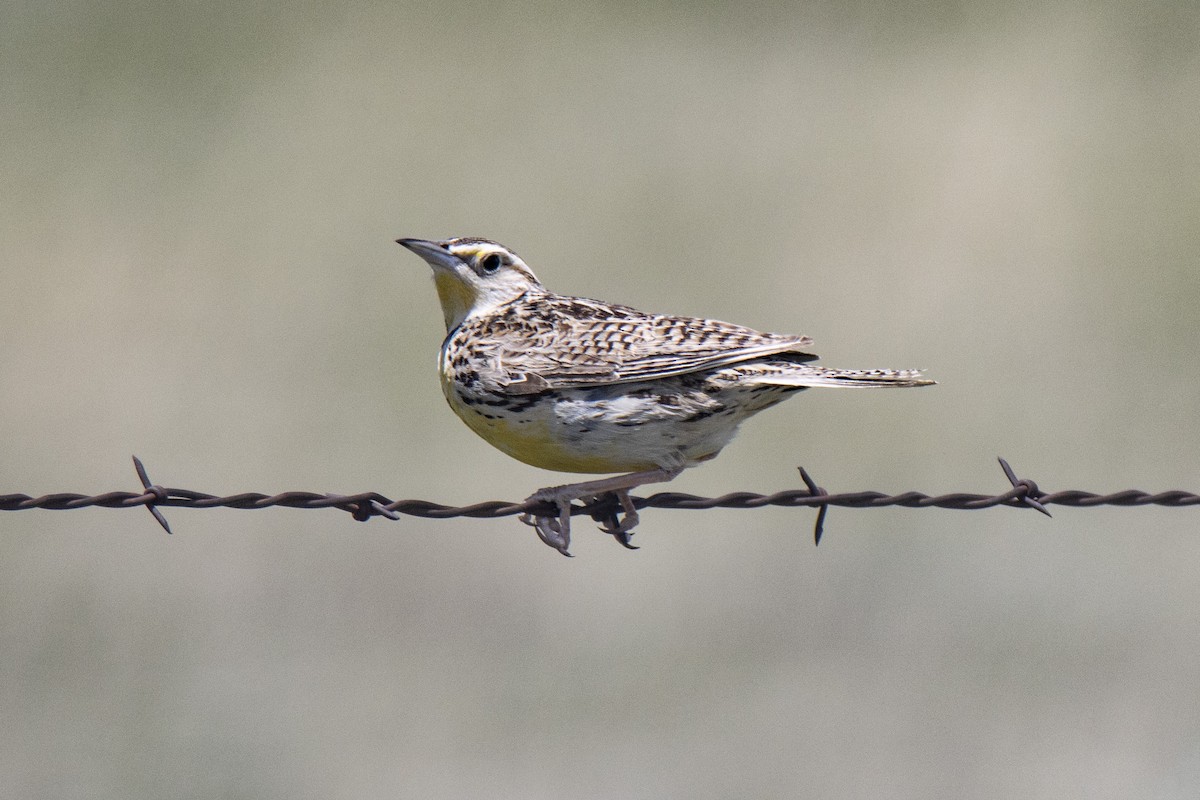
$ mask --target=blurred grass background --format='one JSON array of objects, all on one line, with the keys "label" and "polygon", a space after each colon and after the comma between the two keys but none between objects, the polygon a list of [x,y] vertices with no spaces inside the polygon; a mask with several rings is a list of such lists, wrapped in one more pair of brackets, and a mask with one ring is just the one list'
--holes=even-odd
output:
[{"label": "blurred grass background", "polygon": [[[1200,9],[1192,2],[684,4],[80,2],[0,3],[0,437],[0,493],[135,489],[129,454],[141,455],[157,483],[206,491],[367,491],[454,503],[517,498],[563,477],[515,463],[474,437],[443,404],[434,369],[442,322],[426,266],[391,242],[398,236],[486,235],[516,248],[552,289],[811,336],[833,367],[925,367],[941,385],[918,393],[809,393],[752,421],[718,461],[682,476],[671,488],[700,494],[795,487],[801,462],[830,490],[1001,491],[997,453],[1046,489],[1199,488],[1196,343],[1200,319]],[[645,513],[633,554],[579,523],[573,561],[560,558],[515,521],[354,521],[336,512],[173,511],[170,538],[142,511],[27,512],[0,517],[0,786],[6,796],[35,798],[226,797],[1189,797],[1200,790],[1200,543],[1196,510],[1058,509],[1053,522],[1033,513],[833,509],[822,548],[811,547],[811,513],[784,510]]]}]

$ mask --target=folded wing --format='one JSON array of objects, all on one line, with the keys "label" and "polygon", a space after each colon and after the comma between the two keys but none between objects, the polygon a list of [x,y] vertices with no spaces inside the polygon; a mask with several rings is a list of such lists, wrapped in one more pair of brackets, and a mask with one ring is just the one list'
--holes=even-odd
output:
[{"label": "folded wing", "polygon": [[517,394],[561,388],[582,388],[654,380],[722,367],[765,356],[787,353],[791,361],[802,362],[818,358],[802,350],[813,343],[808,337],[765,333],[741,326],[713,320],[640,313],[635,309],[576,298],[556,298],[552,311],[546,310],[535,319],[511,320],[507,326],[501,363],[509,378],[505,390]]}]

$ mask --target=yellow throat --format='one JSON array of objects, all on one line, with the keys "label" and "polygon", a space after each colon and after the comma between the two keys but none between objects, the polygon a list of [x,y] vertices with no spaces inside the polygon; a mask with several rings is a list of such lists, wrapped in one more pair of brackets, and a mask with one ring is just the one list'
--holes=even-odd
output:
[{"label": "yellow throat", "polygon": [[474,287],[466,283],[452,273],[442,270],[434,270],[434,279],[447,330],[451,330],[457,323],[463,319],[474,306],[478,298],[478,294]]}]

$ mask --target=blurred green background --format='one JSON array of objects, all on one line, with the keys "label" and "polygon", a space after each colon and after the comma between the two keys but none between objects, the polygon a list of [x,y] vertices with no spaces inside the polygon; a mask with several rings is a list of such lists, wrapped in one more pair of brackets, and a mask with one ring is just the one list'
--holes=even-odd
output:
[{"label": "blurred green background", "polygon": [[[1200,489],[1200,368],[1200,8],[1194,2],[629,4],[350,3],[4,2],[0,7],[0,493],[135,490],[130,454],[141,455],[157,483],[211,492],[366,491],[452,503],[518,498],[565,477],[515,463],[476,438],[444,405],[435,376],[442,321],[426,265],[391,242],[398,236],[486,235],[516,248],[553,290],[812,336],[829,366],[926,368],[941,385],[915,392],[810,392],[751,421],[719,460],[681,476],[671,488],[700,494],[797,488],[801,463],[829,490],[1003,491],[998,453],[1047,490]],[[1200,783],[1200,509],[1057,509],[1053,521],[1025,511],[832,510],[823,546],[812,548],[810,511],[646,511],[633,554],[579,521],[573,560],[562,559],[513,519],[357,523],[338,511],[169,511],[170,538],[141,510],[30,511],[0,515],[0,790],[23,798],[572,797],[1196,797]]]}]

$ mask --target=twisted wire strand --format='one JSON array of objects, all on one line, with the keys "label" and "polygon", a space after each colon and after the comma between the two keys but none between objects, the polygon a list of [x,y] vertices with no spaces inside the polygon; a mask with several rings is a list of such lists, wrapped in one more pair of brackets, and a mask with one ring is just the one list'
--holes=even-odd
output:
[{"label": "twisted wire strand", "polygon": [[[874,491],[829,493],[817,485],[806,470],[799,468],[805,487],[771,493],[733,492],[713,498],[675,492],[662,492],[632,499],[636,508],[703,510],[716,508],[749,509],[770,506],[820,509],[814,536],[819,544],[826,512],[830,507],[875,508],[890,506],[974,510],[1003,506],[1020,508],[1028,507],[1049,515],[1046,506],[1056,505],[1079,508],[1102,506],[1133,507],[1151,505],[1174,507],[1200,505],[1200,495],[1178,489],[1153,493],[1130,489],[1103,494],[1071,489],[1044,494],[1033,481],[1018,478],[1003,457],[998,460],[1012,488],[999,494],[949,493],[932,496],[918,491],[890,494]],[[151,482],[142,462],[136,456],[132,459],[143,489],[138,492],[113,491],[95,495],[57,493],[34,497],[19,493],[0,495],[0,512],[35,509],[66,510],[91,507],[114,508],[146,507],[169,534],[170,528],[160,509],[166,507],[259,509],[275,507],[302,509],[340,509],[363,521],[377,515],[396,520],[402,515],[433,519],[466,518],[496,518],[528,513],[555,513],[553,506],[537,501],[520,502],[486,501],[463,506],[451,506],[418,499],[392,500],[376,491],[347,495],[292,491],[270,495],[252,492],[221,496],[184,489],[163,487]],[[617,498],[606,496],[572,508],[572,515],[586,514],[598,519],[613,512]]]}]

